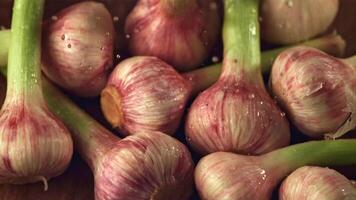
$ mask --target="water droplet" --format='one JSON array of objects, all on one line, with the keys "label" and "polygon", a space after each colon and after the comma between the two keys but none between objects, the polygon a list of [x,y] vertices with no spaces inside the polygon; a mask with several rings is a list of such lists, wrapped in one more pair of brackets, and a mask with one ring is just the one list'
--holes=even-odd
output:
[{"label": "water droplet", "polygon": [[130,38],[130,34],[126,34],[125,38],[126,37],[128,40]]},{"label": "water droplet", "polygon": [[105,50],[105,47],[100,47],[101,52],[102,51]]},{"label": "water droplet", "polygon": [[249,26],[249,30],[252,35],[256,35],[257,31],[256,30],[256,26],[254,24],[250,24]]},{"label": "water droplet", "polygon": [[282,112],[279,114],[283,117],[285,117],[286,114],[283,112]]},{"label": "water droplet", "polygon": [[58,20],[58,17],[54,15],[55,16],[53,16],[50,18],[54,21]]},{"label": "water droplet", "polygon": [[211,58],[212,62],[216,63],[219,62],[219,58],[216,56],[214,56]]},{"label": "water droplet", "polygon": [[[191,141],[191,138],[190,137],[186,137],[186,141],[189,142]],[[189,127],[192,128],[192,126]]]},{"label": "water droplet", "polygon": [[260,116],[260,112],[257,112],[257,116]]},{"label": "water droplet", "polygon": [[117,59],[120,59],[121,57],[118,53],[116,56]]},{"label": "water droplet", "polygon": [[254,93],[252,93],[247,96],[251,99],[255,98],[255,97]]},{"label": "water droplet", "polygon": [[293,8],[294,2],[293,4],[293,0],[287,0],[286,2],[287,6],[291,8],[292,6]]},{"label": "water droplet", "polygon": [[263,105],[263,101],[261,101],[260,104]]},{"label": "water droplet", "polygon": [[118,16],[114,16],[113,19],[114,23],[115,22],[119,21],[119,17]]},{"label": "water droplet", "polygon": [[68,44],[67,47],[70,48],[72,47],[71,44]]}]

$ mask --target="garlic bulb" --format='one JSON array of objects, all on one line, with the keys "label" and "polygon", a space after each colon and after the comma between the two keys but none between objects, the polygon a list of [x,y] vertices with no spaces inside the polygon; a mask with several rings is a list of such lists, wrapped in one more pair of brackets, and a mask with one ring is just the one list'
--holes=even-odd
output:
[{"label": "garlic bulb", "polygon": [[106,84],[108,71],[112,67],[113,59],[113,53],[115,33],[112,18],[108,10],[100,3],[88,1],[73,5],[61,11],[53,18],[46,22],[44,26],[42,60],[42,70],[50,79],[58,85],[76,95],[85,97],[98,95]]},{"label": "garlic bulb", "polygon": [[321,137],[325,134],[329,134],[333,138],[339,137],[355,127],[356,125],[356,119],[354,115],[356,108],[356,72],[354,67],[342,60],[330,56],[318,50],[308,47],[295,47],[287,50],[280,54],[275,61],[272,68],[270,80],[272,90],[277,100],[286,111],[289,118],[300,131],[307,135],[314,137]]},{"label": "garlic bulb", "polygon": [[267,0],[261,0],[261,28],[262,40],[272,43],[279,44],[290,44],[306,40],[326,31],[333,21],[338,11],[339,5],[339,0]]},{"label": "garlic bulb", "polygon": [[173,200],[184,200],[189,198],[192,192],[193,184],[193,164],[189,152],[185,146],[167,135],[155,132],[145,131],[126,138],[116,143],[95,166],[95,193],[96,199],[135,200],[143,199],[162,200],[168,199]]},{"label": "garlic bulb", "polygon": [[129,40],[129,49],[133,55],[154,56],[158,57],[174,67],[179,71],[187,71],[199,67],[211,51],[218,37],[220,25],[220,19],[218,5],[216,0],[140,0],[135,7],[126,20],[125,28],[127,36]]},{"label": "garlic bulb", "polygon": [[184,110],[185,104],[188,99],[190,92],[190,86],[183,77],[170,66],[156,57],[143,57],[133,57],[125,60],[118,64],[110,76],[107,85],[101,94],[101,107],[106,118],[110,122],[113,127],[117,128],[124,134],[132,134],[142,130],[154,130],[164,132],[169,134],[173,134],[178,126],[179,122]]},{"label": "garlic bulb", "polygon": [[356,189],[347,178],[340,174],[336,171],[328,168],[314,167],[306,166],[298,169],[288,176],[283,182],[280,188],[279,193],[279,200],[318,200],[322,199],[327,200],[352,200],[356,199]]}]

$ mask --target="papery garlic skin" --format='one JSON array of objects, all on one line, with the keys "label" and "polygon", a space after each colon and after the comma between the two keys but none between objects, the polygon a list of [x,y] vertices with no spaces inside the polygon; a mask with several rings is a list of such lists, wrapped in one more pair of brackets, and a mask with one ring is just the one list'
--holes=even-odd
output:
[{"label": "papery garlic skin", "polygon": [[291,44],[306,40],[326,31],[333,21],[337,14],[339,7],[339,0],[263,0],[261,3],[261,34],[264,41],[276,44]]},{"label": "papery garlic skin", "polygon": [[174,200],[183,200],[188,199],[192,192],[193,184],[193,175],[194,165],[188,149],[181,143],[167,135],[160,133],[149,131],[145,131],[126,138],[116,143],[103,157],[95,168],[95,196],[97,200],[145,200],[149,199],[156,200],[163,200],[167,199]]},{"label": "papery garlic skin", "polygon": [[17,184],[41,181],[45,181],[53,177],[61,174],[68,166],[72,156],[73,148],[72,140],[68,130],[65,127],[46,107],[38,106],[34,106],[31,104],[23,104],[23,102],[9,103],[5,103],[0,113],[0,130],[2,130],[0,136],[0,183],[13,183]]},{"label": "papery garlic skin", "polygon": [[302,167],[296,170],[285,179],[282,184],[279,191],[279,199],[282,200],[344,200],[356,200],[356,189],[347,178],[340,174],[336,171],[332,169],[326,168],[317,167],[313,167],[305,166],[307,167]]},{"label": "papery garlic skin", "polygon": [[108,70],[112,67],[113,59],[113,53],[115,33],[111,15],[103,4],[91,1],[75,4],[63,10],[50,20],[44,25],[42,59],[42,69],[49,78],[58,85],[76,95],[86,97],[97,96],[104,87],[106,83]]},{"label": "papery garlic skin", "polygon": [[[174,67],[179,71],[187,71],[199,67],[211,51],[218,37],[220,25],[220,19],[217,1],[213,0],[140,0],[135,7],[126,20],[125,29],[126,35],[129,40],[129,49],[133,55],[155,56],[158,57]],[[181,8],[174,9],[172,4],[183,4],[186,2]]]},{"label": "papery garlic skin", "polygon": [[267,92],[261,85],[231,76],[225,76],[212,86],[197,97],[189,110],[185,126],[187,141],[193,148],[202,154],[206,154],[219,151],[224,151],[254,154],[261,154],[288,145],[290,140],[290,134],[289,125],[283,113],[279,109]]},{"label": "papery garlic skin", "polygon": [[183,77],[170,66],[164,62],[157,58],[153,57],[140,56],[127,59],[118,64],[110,76],[107,84],[101,95],[101,107],[106,118],[110,122],[113,127],[118,128],[124,135],[133,134],[142,130],[149,130],[160,131],[169,134],[173,134],[178,126],[191,90],[190,86]]},{"label": "papery garlic skin", "polygon": [[215,153],[212,153],[200,160],[195,170],[195,183],[201,199],[208,200],[256,200],[254,199],[263,200],[269,200],[274,186],[277,181],[273,179],[273,175],[268,171],[262,167],[260,160],[256,157],[252,156],[243,156],[225,152],[219,152]]},{"label": "papery garlic skin", "polygon": [[309,136],[316,137],[321,137],[327,133],[332,133],[340,132],[335,135],[341,135],[355,127],[356,123],[352,118],[356,108],[356,71],[351,65],[347,64],[320,51],[309,47],[296,47],[285,51],[278,56],[273,65],[270,78],[272,90],[278,101],[287,113],[289,118],[300,131]]}]

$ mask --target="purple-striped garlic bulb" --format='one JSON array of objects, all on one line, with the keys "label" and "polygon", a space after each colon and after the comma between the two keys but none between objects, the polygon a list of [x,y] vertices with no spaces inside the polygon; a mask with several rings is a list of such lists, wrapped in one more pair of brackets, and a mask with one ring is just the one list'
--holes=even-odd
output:
[{"label": "purple-striped garlic bulb", "polygon": [[73,146],[71,137],[68,131],[61,121],[52,114],[48,109],[44,101],[32,96],[32,101],[25,95],[19,98],[15,101],[11,102],[10,97],[11,95],[7,95],[5,102],[0,113],[0,128],[2,131],[0,135],[0,184],[7,183],[21,184],[40,181],[44,182],[45,190],[47,187],[47,180],[53,177],[60,175],[67,167],[71,159],[73,151]]},{"label": "purple-striped garlic bulb", "polygon": [[86,97],[95,96],[99,95],[106,83],[108,70],[112,67],[113,61],[113,53],[115,32],[111,15],[102,3],[88,1],[73,5],[63,10],[46,22],[44,26],[42,58],[42,69],[49,78],[58,85],[76,95]]},{"label": "purple-striped garlic bulb", "polygon": [[127,36],[129,39],[129,49],[133,55],[137,55],[154,56],[158,57],[174,67],[179,71],[187,71],[198,67],[207,58],[213,47],[218,37],[220,26],[219,6],[216,0],[140,0],[135,7],[126,20],[125,28]]},{"label": "purple-striped garlic bulb", "polygon": [[356,187],[352,185],[351,181],[333,169],[318,167],[305,166],[298,169],[288,176],[283,182],[280,188],[279,193],[279,199],[282,200],[345,200],[352,200],[356,199]]},{"label": "purple-striped garlic bulb", "polygon": [[[242,72],[238,75],[225,73],[220,78],[214,85],[200,94],[194,101],[189,110],[185,126],[187,141],[196,151],[202,154],[206,154],[218,151],[226,151],[253,154],[260,154],[285,146],[289,144],[290,136],[289,125],[283,113],[269,95],[265,88],[260,74],[251,74]],[[233,63],[224,62],[224,65],[236,65]]]},{"label": "purple-striped garlic bulb", "polygon": [[155,200],[186,200],[191,196],[193,187],[193,181],[194,165],[189,151],[182,143],[163,133],[148,131],[144,131],[127,137],[122,140],[113,140],[112,145],[105,148],[109,150],[92,162],[95,181],[95,197],[99,200],[144,200],[148,199]]},{"label": "purple-striped garlic bulb", "polygon": [[264,166],[262,160],[255,156],[243,156],[226,152],[217,152],[208,155],[200,160],[195,170],[195,183],[201,199],[208,200],[226,199],[243,200],[252,200],[256,199],[263,200],[269,200],[274,187],[279,182],[275,177],[280,172],[276,171],[274,175],[272,170],[270,170]]},{"label": "purple-striped garlic bulb", "polygon": [[189,83],[177,72],[172,67],[156,57],[139,56],[127,59],[119,63],[111,74],[108,82],[101,94],[101,108],[106,118],[112,126],[116,128],[126,135],[135,133],[144,130],[151,130],[160,131],[169,134],[173,134],[178,126],[191,90]]},{"label": "purple-striped garlic bulb", "polygon": [[261,0],[261,34],[264,41],[277,44],[288,44],[295,43],[306,40],[326,31],[333,21],[336,16],[339,9],[339,0]]},{"label": "purple-striped garlic bulb", "polygon": [[354,67],[345,60],[341,60],[328,55],[316,49],[309,47],[295,47],[282,52],[276,59],[272,68],[270,80],[272,90],[277,100],[286,112],[289,118],[300,131],[309,136],[316,137],[321,137],[325,134],[334,138],[341,136],[356,126],[356,117],[354,116],[356,109],[356,71]]}]

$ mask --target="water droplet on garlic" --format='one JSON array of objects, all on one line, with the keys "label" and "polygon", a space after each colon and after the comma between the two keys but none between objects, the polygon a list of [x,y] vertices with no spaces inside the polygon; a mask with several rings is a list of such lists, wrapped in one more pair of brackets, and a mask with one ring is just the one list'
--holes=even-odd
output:
[{"label": "water droplet on garlic", "polygon": [[118,22],[119,21],[119,17],[118,16],[114,16],[113,19],[114,22]]},{"label": "water droplet on garlic", "polygon": [[54,16],[51,17],[51,20],[55,21],[58,20],[58,17],[54,15]]},{"label": "water droplet on garlic", "polygon": [[216,56],[214,56],[211,58],[212,62],[216,63],[219,62],[219,58]]},{"label": "water droplet on garlic", "polygon": [[293,0],[287,0],[286,2],[287,6],[291,8],[292,6],[293,8],[294,2],[293,4]]}]

